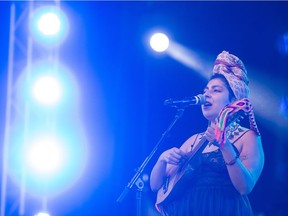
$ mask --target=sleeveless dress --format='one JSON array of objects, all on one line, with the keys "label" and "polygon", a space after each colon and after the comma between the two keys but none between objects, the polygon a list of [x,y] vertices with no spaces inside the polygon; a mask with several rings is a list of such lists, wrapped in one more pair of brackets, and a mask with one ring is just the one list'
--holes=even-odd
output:
[{"label": "sleeveless dress", "polygon": [[[198,168],[193,171],[193,178],[186,181],[185,190],[181,191],[181,195],[171,200],[167,203],[163,203],[162,208],[162,214],[168,216],[249,216],[253,215],[252,209],[248,197],[245,195],[241,195],[233,186],[228,173],[221,151],[218,148],[217,150],[200,154]],[[234,145],[233,146],[237,154],[239,153]]]}]

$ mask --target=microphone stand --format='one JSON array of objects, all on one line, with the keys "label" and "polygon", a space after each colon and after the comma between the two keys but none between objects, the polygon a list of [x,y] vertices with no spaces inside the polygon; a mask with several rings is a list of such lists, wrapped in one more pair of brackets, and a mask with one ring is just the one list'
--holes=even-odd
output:
[{"label": "microphone stand", "polygon": [[152,151],[146,158],[141,165],[137,170],[135,174],[132,178],[119,197],[118,196],[117,202],[121,204],[122,201],[134,185],[136,185],[137,189],[136,199],[137,203],[137,216],[141,216],[141,206],[142,192],[144,187],[144,183],[140,176],[147,165],[156,152],[161,143],[162,143],[178,120],[181,118],[184,112],[186,105],[182,105],[182,106],[177,107],[177,111],[175,116],[172,122],[166,130],[162,135],[160,139],[155,146]]}]

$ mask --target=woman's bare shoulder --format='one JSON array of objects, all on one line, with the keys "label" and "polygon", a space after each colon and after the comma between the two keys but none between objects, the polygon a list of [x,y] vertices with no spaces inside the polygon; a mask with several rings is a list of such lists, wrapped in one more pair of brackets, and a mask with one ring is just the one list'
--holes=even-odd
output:
[{"label": "woman's bare shoulder", "polygon": [[261,139],[256,133],[256,132],[248,128],[242,127],[238,127],[240,128],[240,132],[229,141],[231,142],[237,147],[240,152],[242,152],[243,148],[249,148],[254,146],[255,143],[255,145],[259,144],[259,141],[261,144]]}]

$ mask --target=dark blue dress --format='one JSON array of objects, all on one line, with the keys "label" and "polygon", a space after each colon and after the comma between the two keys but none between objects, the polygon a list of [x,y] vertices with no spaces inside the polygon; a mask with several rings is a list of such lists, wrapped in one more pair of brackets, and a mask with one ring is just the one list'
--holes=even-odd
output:
[{"label": "dark blue dress", "polygon": [[199,167],[193,172],[193,177],[186,181],[185,190],[182,190],[180,196],[175,197],[162,205],[163,215],[170,216],[249,216],[253,215],[249,200],[246,195],[241,195],[234,187],[229,177],[228,173],[221,151],[217,149],[216,151],[200,154],[199,161]]}]

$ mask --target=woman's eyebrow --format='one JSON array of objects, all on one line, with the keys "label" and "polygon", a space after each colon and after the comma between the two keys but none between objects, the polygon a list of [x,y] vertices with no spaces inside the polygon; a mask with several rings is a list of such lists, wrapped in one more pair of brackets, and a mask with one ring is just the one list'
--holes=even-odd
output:
[{"label": "woman's eyebrow", "polygon": [[211,86],[212,89],[220,87],[218,88],[225,88],[223,87],[225,86],[221,85],[216,84],[216,85]]},{"label": "woman's eyebrow", "polygon": [[[223,88],[223,86],[221,85],[213,85],[209,88],[213,89],[218,87]],[[205,90],[209,89],[207,85],[204,89]]]}]

